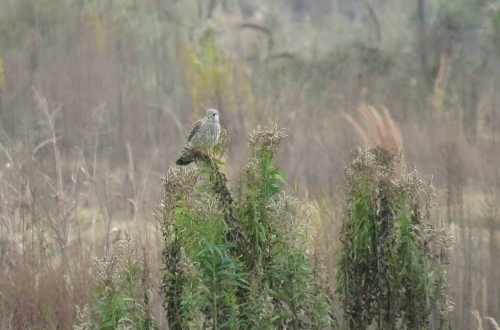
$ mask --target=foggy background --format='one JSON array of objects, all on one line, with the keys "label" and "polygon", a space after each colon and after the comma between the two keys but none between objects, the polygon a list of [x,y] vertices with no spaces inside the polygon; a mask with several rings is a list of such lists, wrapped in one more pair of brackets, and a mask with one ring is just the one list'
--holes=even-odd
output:
[{"label": "foggy background", "polygon": [[[92,259],[106,252],[126,228],[133,239],[149,247],[153,278],[161,265],[161,239],[155,230],[152,214],[161,198],[161,177],[179,156],[193,122],[209,108],[219,109],[222,127],[228,129],[232,142],[225,160],[229,177],[234,186],[247,157],[247,133],[258,126],[284,126],[288,135],[278,164],[288,177],[286,189],[298,195],[316,213],[324,212],[316,205],[330,205],[332,211],[323,213],[321,248],[333,275],[333,259],[339,225],[334,212],[343,182],[343,171],[354,147],[378,144],[403,149],[406,166],[416,167],[423,179],[435,185],[438,203],[432,217],[447,224],[456,238],[449,275],[451,296],[456,305],[453,318],[454,329],[474,329],[478,326],[471,311],[478,310],[481,316],[500,319],[500,252],[497,245],[500,213],[500,91],[500,2],[483,0],[37,0],[0,0],[0,272],[5,279],[0,286],[0,323],[19,325],[31,318],[43,319],[45,328],[69,329],[75,317],[74,306],[92,300]],[[165,322],[157,293],[152,299],[158,322]]]}]

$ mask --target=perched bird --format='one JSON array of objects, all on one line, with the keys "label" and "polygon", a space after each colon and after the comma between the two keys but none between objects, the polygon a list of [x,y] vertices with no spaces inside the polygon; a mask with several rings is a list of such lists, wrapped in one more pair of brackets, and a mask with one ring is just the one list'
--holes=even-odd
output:
[{"label": "perched bird", "polygon": [[[216,145],[219,141],[221,129],[219,122],[219,114],[217,110],[213,109],[208,109],[204,118],[197,121],[193,127],[188,138],[187,147],[194,149],[200,149],[204,151],[207,151]],[[182,156],[176,161],[176,165],[187,165],[194,161],[192,154],[190,158],[189,153],[184,152]]]}]

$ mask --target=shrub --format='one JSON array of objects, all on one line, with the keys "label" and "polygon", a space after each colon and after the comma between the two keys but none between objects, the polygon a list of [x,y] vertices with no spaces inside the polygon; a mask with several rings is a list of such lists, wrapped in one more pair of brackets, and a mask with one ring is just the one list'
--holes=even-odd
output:
[{"label": "shrub", "polygon": [[[229,189],[226,177],[220,170],[222,164],[202,153],[197,154],[197,166],[190,169],[182,168],[171,168],[163,181],[163,199],[157,216],[164,238],[162,291],[169,329],[206,328],[225,329],[250,328],[267,329],[321,329],[335,326],[331,303],[332,295],[328,288],[328,284],[320,265],[313,265],[305,246],[308,221],[308,215],[298,199],[287,195],[280,190],[285,176],[273,164],[281,141],[285,136],[284,131],[273,129],[258,129],[249,133],[250,155],[248,163],[236,188],[236,199]],[[215,154],[221,156],[229,141],[226,134]]]},{"label": "shrub", "polygon": [[[95,330],[134,329],[141,330],[158,329],[152,317],[148,302],[149,275],[146,252],[144,247],[142,255],[138,255],[133,244],[128,236],[117,246],[115,253],[108,257],[96,258],[96,269],[95,281],[102,289],[95,294],[99,299],[92,309],[88,304],[81,310],[77,307],[78,324],[74,326],[74,330]],[[93,318],[97,319],[97,322],[93,322]]]},{"label": "shrub", "polygon": [[434,227],[430,221],[430,208],[432,207],[433,189],[430,184],[426,189],[416,170],[407,173],[396,179],[396,169],[401,159],[392,152],[381,148],[370,148],[363,151],[359,148],[355,150],[351,166],[346,170],[344,217],[340,238],[341,244],[337,276],[337,291],[340,295],[345,319],[349,329],[363,329],[375,323],[378,329],[422,329],[428,327],[431,313],[440,308],[439,328],[449,328],[449,314],[452,305],[447,295],[447,285],[446,280],[448,261],[448,251],[452,241],[449,231],[443,227]]}]

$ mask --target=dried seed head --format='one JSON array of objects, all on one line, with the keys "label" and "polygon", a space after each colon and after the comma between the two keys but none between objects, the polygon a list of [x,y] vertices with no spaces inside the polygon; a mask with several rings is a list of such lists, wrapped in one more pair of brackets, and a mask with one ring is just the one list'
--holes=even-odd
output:
[{"label": "dried seed head", "polygon": [[272,129],[264,128],[266,129],[261,129],[260,126],[255,130],[251,131],[248,136],[252,156],[257,157],[261,154],[263,150],[270,152],[275,155],[280,151],[279,147],[282,139],[286,136],[283,129],[279,131],[276,124]]},{"label": "dried seed head", "polygon": [[185,196],[191,193],[198,179],[198,173],[196,168],[191,168],[182,167],[178,168],[170,168],[167,172],[164,179],[162,179],[163,185],[163,192],[164,198],[163,202],[160,206],[162,213],[170,213],[174,208],[179,196]]},{"label": "dried seed head", "polygon": [[213,195],[209,194],[203,191],[197,198],[197,199],[193,201],[192,210],[196,218],[201,220],[206,219],[211,219],[219,217],[222,213],[222,208],[218,199]]},{"label": "dried seed head", "polygon": [[230,141],[229,131],[226,129],[222,129],[220,135],[218,143],[214,148],[214,154],[218,156],[218,157],[222,157],[228,150],[228,146],[229,146],[231,139]]},{"label": "dried seed head", "polygon": [[81,311],[77,305],[76,307],[77,321],[78,325],[74,325],[73,330],[90,330],[94,328],[92,324],[91,310],[89,305],[87,303]]},{"label": "dried seed head", "polygon": [[181,248],[180,257],[180,259],[177,265],[179,269],[179,270],[183,275],[185,278],[190,279],[195,277],[197,273],[197,263],[188,258],[188,257],[183,248]]},{"label": "dried seed head", "polygon": [[302,204],[299,199],[294,197],[285,195],[285,193],[281,193],[280,197],[277,201],[273,201],[268,207],[272,218],[276,225],[277,231],[281,233],[285,243],[291,246],[296,246],[302,242],[305,234],[310,223],[309,218],[304,209]]},{"label": "dried seed head", "polygon": [[260,294],[258,298],[260,303],[262,307],[260,313],[260,318],[263,319],[270,319],[273,317],[274,307],[273,301],[272,297],[268,294],[267,290],[264,290],[261,295]]},{"label": "dried seed head", "polygon": [[117,287],[117,285],[120,281],[119,274],[116,270],[118,266],[118,260],[116,255],[112,255],[108,257],[97,258],[95,259],[96,271],[95,280],[98,285],[103,288],[114,291]]}]

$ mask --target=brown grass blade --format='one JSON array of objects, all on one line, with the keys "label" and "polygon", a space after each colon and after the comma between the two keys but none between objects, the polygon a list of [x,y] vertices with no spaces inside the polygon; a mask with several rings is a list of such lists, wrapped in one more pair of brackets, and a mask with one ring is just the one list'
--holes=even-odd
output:
[{"label": "brown grass blade", "polygon": [[363,128],[355,121],[353,117],[347,114],[343,113],[344,118],[350,123],[358,134],[362,141],[366,144],[368,144],[370,141]]},{"label": "brown grass blade", "polygon": [[495,330],[500,330],[500,326],[498,324],[493,318],[489,317],[485,317],[486,320],[488,320],[494,329]]}]

